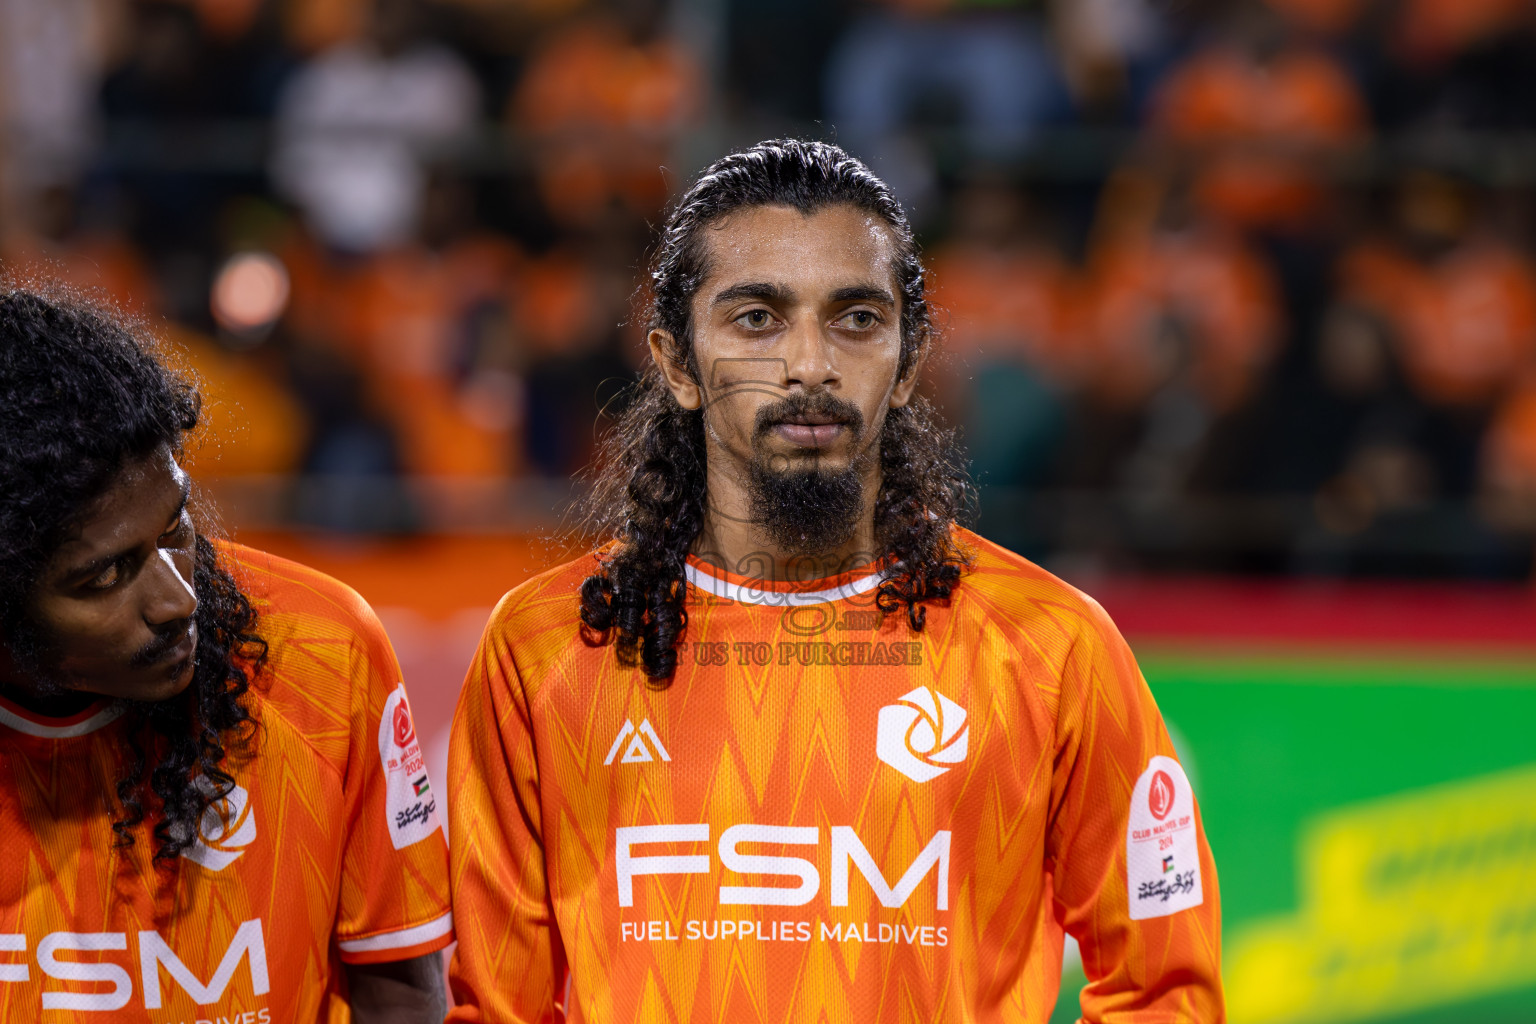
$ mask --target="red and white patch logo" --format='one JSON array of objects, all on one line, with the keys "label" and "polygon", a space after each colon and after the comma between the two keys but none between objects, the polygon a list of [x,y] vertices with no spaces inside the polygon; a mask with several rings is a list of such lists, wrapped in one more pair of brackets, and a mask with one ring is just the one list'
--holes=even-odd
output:
[{"label": "red and white patch logo", "polygon": [[1173,781],[1165,771],[1157,770],[1153,775],[1148,791],[1148,806],[1155,819],[1162,820],[1167,817],[1175,802],[1175,791]]},{"label": "red and white patch logo", "polygon": [[407,748],[415,737],[414,725],[407,704],[403,701],[396,705],[393,715],[394,732],[396,745],[403,749]]},{"label": "red and white patch logo", "polygon": [[1175,759],[1160,755],[1152,757],[1134,786],[1129,807],[1126,842],[1127,889],[1129,916],[1133,921],[1166,916],[1203,903],[1199,842],[1193,793],[1183,769]]},{"label": "red and white patch logo", "polygon": [[385,810],[389,835],[395,848],[402,849],[426,838],[439,828],[436,794],[431,785],[402,683],[391,694],[383,710],[378,728],[378,743],[381,765],[385,774]]}]

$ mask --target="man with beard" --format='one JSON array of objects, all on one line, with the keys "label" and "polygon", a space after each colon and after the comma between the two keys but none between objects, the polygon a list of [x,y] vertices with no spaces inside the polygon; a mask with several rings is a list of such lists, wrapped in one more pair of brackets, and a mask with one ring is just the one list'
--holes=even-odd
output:
[{"label": "man with beard", "polygon": [[349,588],[302,566],[202,535],[189,508],[190,480],[178,463],[185,437],[198,423],[200,400],[194,386],[162,365],[143,336],[102,311],[13,289],[0,292],[0,767],[0,1020],[222,1021],[257,1024],[343,1020],[398,1023],[440,1021],[444,1012],[439,950],[452,940],[445,845],[393,652],[372,610]]},{"label": "man with beard", "polygon": [[970,498],[959,452],[915,387],[934,337],[921,263],[901,205],[863,165],[829,144],[781,140],[729,155],[707,169],[669,213],[651,271],[650,368],[611,437],[589,510],[604,546],[511,591],[496,610],[467,679],[453,730],[452,864],[460,942],[451,972],[458,1021],[764,1021],[1046,1021],[1058,996],[1065,931],[1078,938],[1089,982],[1081,997],[1087,1021],[1222,1021],[1217,880],[1190,785],[1130,652],[1098,605],[1041,569],[955,525]]}]

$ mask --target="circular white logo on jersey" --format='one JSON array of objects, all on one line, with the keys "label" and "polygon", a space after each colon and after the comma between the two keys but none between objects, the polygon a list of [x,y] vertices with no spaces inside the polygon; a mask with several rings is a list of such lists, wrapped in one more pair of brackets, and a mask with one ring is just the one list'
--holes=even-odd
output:
[{"label": "circular white logo on jersey", "polygon": [[[256,837],[257,831],[248,791],[239,785],[234,785],[224,796],[214,799],[205,810],[199,824],[198,836],[194,844],[183,851],[181,855],[213,871],[222,870],[239,858]],[[199,776],[196,782],[198,788],[210,795],[215,792],[214,785],[204,776]]]},{"label": "circular white logo on jersey", "polygon": [[876,752],[879,759],[915,781],[926,782],[949,771],[951,766],[964,761],[968,750],[967,711],[957,703],[927,686],[921,686],[900,697],[897,703],[881,708],[878,717]]}]

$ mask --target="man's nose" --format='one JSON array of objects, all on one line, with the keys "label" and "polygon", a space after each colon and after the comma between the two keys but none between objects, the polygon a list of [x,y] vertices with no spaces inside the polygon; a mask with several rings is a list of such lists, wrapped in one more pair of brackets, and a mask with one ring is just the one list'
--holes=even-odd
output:
[{"label": "man's nose", "polygon": [[152,559],[146,570],[150,590],[144,614],[147,623],[157,625],[181,619],[191,619],[199,604],[192,584],[193,560],[191,554],[179,555],[167,549],[159,549],[157,558]]},{"label": "man's nose", "polygon": [[827,386],[835,386],[840,380],[834,350],[817,317],[804,317],[787,332],[785,351],[786,371],[786,386],[793,387],[797,385],[811,389]]}]

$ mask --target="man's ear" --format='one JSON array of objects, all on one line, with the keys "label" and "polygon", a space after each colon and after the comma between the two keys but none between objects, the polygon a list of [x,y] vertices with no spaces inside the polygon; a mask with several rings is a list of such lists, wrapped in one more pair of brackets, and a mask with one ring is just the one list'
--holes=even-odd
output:
[{"label": "man's ear", "polygon": [[654,329],[647,335],[647,343],[653,360],[678,404],[683,408],[691,411],[701,408],[703,401],[701,388],[679,355],[676,341],[671,333],[660,329]]},{"label": "man's ear", "polygon": [[916,388],[923,367],[931,351],[931,334],[925,328],[921,334],[904,373],[898,377],[889,401],[889,408],[899,408],[908,404]]}]

